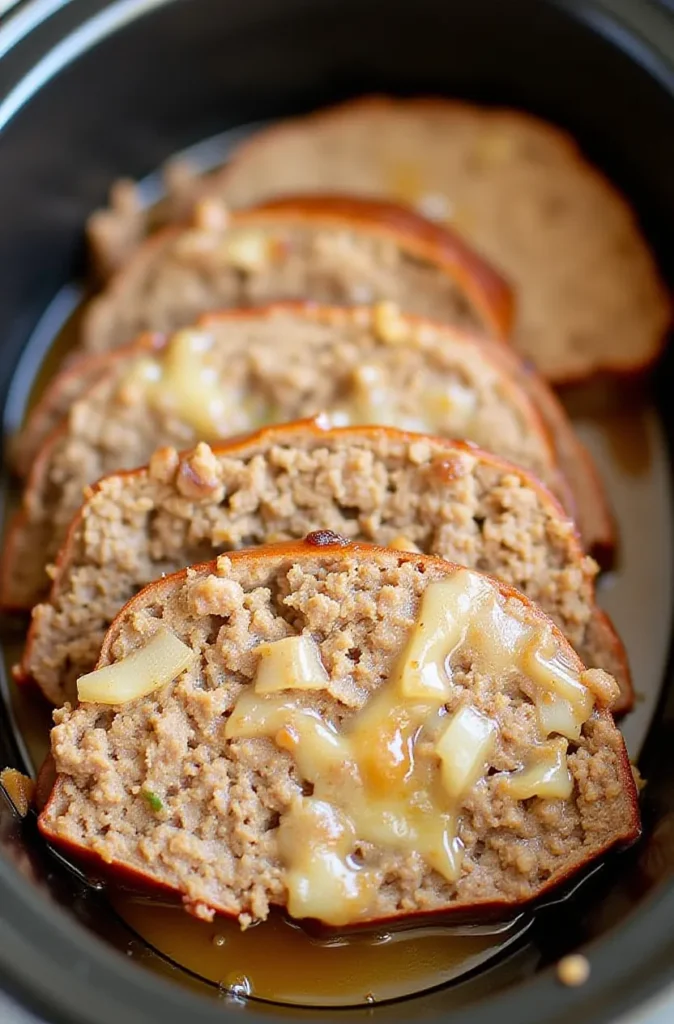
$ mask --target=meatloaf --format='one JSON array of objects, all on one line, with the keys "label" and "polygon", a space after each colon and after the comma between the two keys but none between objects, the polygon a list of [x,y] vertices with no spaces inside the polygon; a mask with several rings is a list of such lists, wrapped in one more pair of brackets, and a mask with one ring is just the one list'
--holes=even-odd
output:
[{"label": "meatloaf", "polygon": [[[599,371],[632,372],[650,364],[659,353],[671,318],[671,302],[631,208],[604,176],[584,158],[574,141],[557,127],[519,111],[483,108],[439,99],[397,99],[370,96],[265,129],[241,145],[221,172],[182,188],[178,197],[180,214],[197,195],[218,195],[235,208],[287,193],[339,191],[403,201],[451,225],[512,282],[519,304],[514,343],[554,383],[582,379]],[[92,230],[101,242],[100,217]]]},{"label": "meatloaf", "polygon": [[[608,500],[596,468],[588,452],[579,440],[563,407],[552,391],[530,365],[525,365],[509,346],[494,344],[488,347],[490,360],[497,361],[508,375],[516,378],[520,387],[524,389],[544,423],[555,449],[556,460],[568,485],[565,495],[557,485],[557,491],[565,506],[574,515],[587,548],[603,568],[611,567],[616,545],[616,527]],[[103,375],[108,367],[107,353],[77,361],[55,377],[14,442],[15,463],[24,474],[31,466],[39,450],[60,419],[66,416],[75,397]]]},{"label": "meatloaf", "polygon": [[136,882],[178,892],[189,910],[207,920],[217,911],[238,917],[242,927],[267,916],[272,903],[285,907],[292,916],[342,926],[437,912],[477,920],[482,912],[507,912],[539,897],[611,848],[631,842],[639,835],[638,800],[624,744],[608,709],[618,688],[607,673],[585,669],[556,627],[526,598],[489,577],[427,556],[341,542],[324,531],[297,543],[234,553],[151,584],[124,608],[105,637],[98,669],[79,680],[80,706],[56,711],[52,743],[58,779],[39,821],[42,833],[62,849]]},{"label": "meatloaf", "polygon": [[586,665],[608,670],[620,685],[619,711],[627,711],[633,699],[625,649],[593,598],[596,564],[584,554],[573,525],[551,494],[535,478],[497,457],[465,444],[379,427],[327,428],[318,420],[267,428],[250,437],[213,448],[203,443],[181,455],[169,447],[156,451],[146,469],[106,477],[95,486],[71,526],[65,548],[60,552],[49,600],[33,609],[26,651],[16,678],[35,681],[56,706],[76,699],[76,679],[95,665],[105,631],[124,603],[151,580],[230,549],[301,537],[313,530],[330,529],[350,539],[417,549],[494,575],[521,591],[553,618]]},{"label": "meatloaf", "polygon": [[435,224],[402,207],[387,202],[335,196],[300,196],[231,215],[217,199],[199,203],[190,224],[166,228],[144,243],[91,304],[82,324],[82,343],[90,351],[102,351],[131,341],[142,330],[170,331],[193,322],[200,314],[223,308],[258,306],[277,300],[307,299],[323,303],[360,304],[392,299],[405,310],[504,339],[508,336],[513,314],[511,292],[503,279],[450,229]]},{"label": "meatloaf", "polygon": [[184,448],[199,439],[216,440],[272,422],[281,422],[327,410],[336,424],[376,422],[443,435],[466,437],[528,467],[569,500],[551,444],[538,413],[517,381],[490,357],[495,346],[449,327],[401,315],[386,303],[371,308],[345,309],[300,304],[265,308],[261,311],[236,311],[204,319],[199,329],[182,329],[165,342],[148,336],[135,345],[108,354],[108,371],[73,404],[65,423],[46,441],[32,468],[19,518],[6,547],[0,584],[4,607],[31,607],[46,589],[45,561],[55,557],[70,521],[83,499],[83,489],[106,473],[145,465],[155,448],[166,443]]}]

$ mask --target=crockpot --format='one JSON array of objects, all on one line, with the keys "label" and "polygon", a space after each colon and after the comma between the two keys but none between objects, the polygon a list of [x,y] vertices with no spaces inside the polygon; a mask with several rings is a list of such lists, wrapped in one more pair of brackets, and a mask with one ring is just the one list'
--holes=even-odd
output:
[{"label": "crockpot", "polygon": [[[667,279],[674,275],[674,2],[558,0],[253,0],[5,0],[0,6],[0,396],[5,408],[5,434],[15,426],[28,391],[58,326],[76,301],[84,264],[82,224],[120,174],[143,178],[148,202],[158,195],[155,171],[170,154],[188,149],[203,165],[226,156],[227,145],[252,125],[366,92],[437,93],[526,108],[568,128],[632,200]],[[238,1019],[317,1019],[328,1014],[339,1022],[444,1021],[465,1024],[590,1024],[627,1019],[642,1022],[674,1018],[674,895],[674,673],[669,672],[639,761],[648,783],[643,795],[644,838],[632,851],[598,871],[573,894],[537,913],[521,940],[484,968],[446,986],[385,1004],[320,1011],[238,997],[203,983],[131,936],[99,887],[56,858],[41,842],[31,815],[22,822],[0,790],[0,990],[0,1019],[8,1021],[25,1006],[41,1020],[77,1024],[208,1024]],[[0,718],[0,763],[23,769],[25,754],[8,705],[8,679],[2,667],[5,712]],[[672,439],[674,362],[666,352],[653,382],[668,445]],[[565,954],[582,949],[592,968],[588,982],[574,989],[560,986],[553,965]]]}]

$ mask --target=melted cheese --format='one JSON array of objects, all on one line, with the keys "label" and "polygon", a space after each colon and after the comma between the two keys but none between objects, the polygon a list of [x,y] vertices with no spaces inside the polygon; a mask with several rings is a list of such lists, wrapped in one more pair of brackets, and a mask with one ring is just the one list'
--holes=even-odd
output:
[{"label": "melted cheese", "polygon": [[350,819],[331,803],[313,798],[294,801],[279,827],[279,847],[281,856],[290,866],[285,874],[288,891],[288,912],[295,918],[312,918],[329,922],[337,926],[347,924],[358,917],[362,906],[368,902],[368,891],[374,883],[370,872],[364,870],[351,858],[356,837],[354,825]]},{"label": "melted cheese", "polygon": [[201,440],[213,440],[240,431],[250,430],[265,423],[269,413],[261,399],[243,395],[228,387],[215,367],[211,356],[213,339],[207,332],[191,329],[175,332],[164,351],[155,355],[137,359],[121,383],[120,394],[134,396],[139,389],[151,405],[164,413],[177,416],[191,426]]},{"label": "melted cheese", "polygon": [[327,413],[329,423],[335,426],[384,424],[406,430],[424,433],[461,433],[473,437],[474,432],[473,419],[478,399],[474,391],[456,381],[441,388],[430,387],[424,395],[423,409],[416,415],[410,415],[403,412],[398,392],[390,387],[386,373],[378,365],[363,363],[355,370],[352,377],[350,393],[344,405]]},{"label": "melted cheese", "polygon": [[539,642],[529,647],[523,662],[523,669],[536,685],[544,691],[551,692],[569,703],[584,720],[589,716],[593,702],[592,694],[580,681],[579,675],[558,650],[551,633],[548,628]]},{"label": "melted cheese", "polygon": [[[281,822],[279,834],[290,913],[297,917],[310,916],[338,926],[372,915],[386,872],[378,867],[382,854],[416,855],[451,884],[460,877],[463,852],[458,830],[462,803],[486,775],[499,741],[498,724],[470,703],[470,694],[452,676],[464,652],[481,675],[504,681],[526,674],[534,688],[540,725],[539,742],[518,770],[496,774],[493,784],[514,799],[568,799],[574,786],[566,758],[567,740],[547,736],[577,730],[593,709],[592,694],[581,684],[572,664],[562,659],[551,631],[519,617],[515,606],[508,606],[490,580],[463,568],[442,581],[429,584],[422,597],[415,626],[389,680],[354,715],[325,714],[300,691],[330,688],[316,643],[306,635],[262,645],[255,684],[242,692],[225,726],[226,739],[266,738],[291,756],[302,780],[313,787],[312,796],[297,796]],[[457,709],[448,715],[448,703]]]},{"label": "melted cheese", "polygon": [[228,263],[237,269],[247,273],[253,273],[260,272],[266,269],[274,256],[276,246],[274,240],[265,231],[250,229],[244,230],[240,229],[231,232],[220,246],[219,250]]},{"label": "melted cheese", "polygon": [[567,765],[566,753],[567,747],[567,740],[557,740],[533,750],[527,764],[521,769],[508,775],[501,776],[499,783],[503,791],[508,795],[518,800],[524,800],[536,797],[547,799],[569,799],[573,790],[573,781]]},{"label": "melted cheese", "polygon": [[[352,861],[357,841],[400,853],[416,853],[450,882],[458,877],[461,860],[456,811],[443,788],[433,744],[433,731],[440,723],[437,703],[401,703],[398,691],[389,685],[376,694],[361,711],[339,728],[313,709],[298,705],[297,697],[286,693],[261,696],[251,688],[242,694],[225,726],[226,739],[268,737],[292,756],[301,777],[313,785],[313,800],[320,802],[320,821],[326,823],[325,805],[334,810],[332,840],[326,845],[324,828],[318,829],[313,842],[307,835],[307,821],[298,805],[282,822],[290,913],[296,916],[317,916],[307,908],[321,908],[320,920],[336,925],[367,916],[382,880],[373,870],[365,873],[356,886],[356,875],[362,869]],[[339,894],[350,893],[347,911]],[[291,841],[294,820],[301,825]],[[336,822],[343,822],[338,836],[334,830]],[[335,901],[330,905],[325,901],[331,892]]]},{"label": "melted cheese", "polygon": [[436,696],[444,699],[451,695],[451,669],[448,663],[461,645],[467,647],[473,656],[483,662],[487,671],[494,673],[512,672],[531,641],[533,630],[506,611],[495,595],[493,584],[477,574],[464,570],[456,572],[446,581],[432,583],[427,587],[422,600],[418,621],[398,670],[401,690],[406,697]]}]

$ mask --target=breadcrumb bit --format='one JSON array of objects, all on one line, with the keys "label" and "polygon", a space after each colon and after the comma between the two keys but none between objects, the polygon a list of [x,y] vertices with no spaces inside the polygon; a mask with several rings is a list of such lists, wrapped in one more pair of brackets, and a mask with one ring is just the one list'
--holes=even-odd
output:
[{"label": "breadcrumb bit", "polygon": [[404,342],[409,337],[409,326],[402,316],[399,308],[395,303],[388,301],[381,301],[374,306],[372,312],[373,328],[376,335],[380,341],[392,345]]},{"label": "breadcrumb bit", "polygon": [[636,788],[640,794],[647,785],[647,780],[642,776],[639,769],[636,764],[631,763],[631,769]]},{"label": "breadcrumb bit", "polygon": [[421,549],[416,544],[403,534],[400,534],[391,541],[388,546],[393,549],[406,551],[420,553]]},{"label": "breadcrumb bit", "polygon": [[557,965],[557,975],[560,982],[566,986],[571,987],[577,987],[586,983],[590,975],[590,964],[585,956],[578,954],[574,954],[562,958]]}]

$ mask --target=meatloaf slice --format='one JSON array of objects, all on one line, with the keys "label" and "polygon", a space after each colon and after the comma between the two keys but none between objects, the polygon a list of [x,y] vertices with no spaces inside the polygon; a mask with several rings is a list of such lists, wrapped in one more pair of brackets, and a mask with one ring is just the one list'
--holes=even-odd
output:
[{"label": "meatloaf slice", "polygon": [[556,627],[522,595],[485,575],[427,556],[345,543],[325,530],[298,544],[241,551],[166,578],[142,590],[115,619],[103,644],[98,670],[79,681],[80,695],[94,702],[56,711],[52,741],[58,779],[39,820],[42,833],[59,847],[143,884],[175,891],[193,913],[209,920],[215,911],[238,917],[242,927],[266,917],[272,904],[284,906],[295,918],[315,918],[336,926],[440,912],[477,920],[483,911],[506,913],[541,896],[611,848],[631,842],[640,834],[637,796],[624,744],[608,709],[617,687],[605,672],[585,669]]},{"label": "meatloaf slice", "polygon": [[[598,472],[590,455],[578,438],[562,405],[551,390],[531,366],[526,366],[512,349],[504,345],[492,345],[489,349],[489,359],[499,362],[508,375],[516,378],[537,410],[554,445],[557,462],[569,486],[565,494],[557,487],[558,493],[568,511],[574,515],[587,549],[603,567],[611,567],[616,545],[616,529],[612,513]],[[101,376],[101,369],[107,367],[107,353],[91,356],[64,370],[55,378],[14,443],[23,471],[32,465],[37,453],[54,427],[58,411],[65,417],[77,391],[77,380],[81,381],[81,391]]]},{"label": "meatloaf slice", "polygon": [[[554,383],[582,379],[599,371],[634,372],[653,362],[660,351],[671,316],[671,301],[632,210],[608,180],[584,158],[574,141],[557,127],[519,111],[482,108],[443,99],[367,97],[265,129],[241,145],[230,162],[219,173],[193,182],[193,195],[216,194],[236,208],[288,193],[339,191],[406,202],[449,223],[514,284],[518,307],[514,343]],[[183,209],[189,193],[183,188],[179,199]]]},{"label": "meatloaf slice", "polygon": [[3,606],[30,608],[46,589],[45,562],[55,557],[71,519],[82,502],[84,488],[107,473],[145,465],[155,448],[165,443],[184,448],[199,439],[212,440],[243,432],[270,422],[282,422],[327,410],[336,423],[378,422],[448,436],[467,437],[530,469],[566,497],[552,446],[538,414],[520,384],[493,359],[491,350],[501,348],[450,327],[402,316],[386,303],[371,308],[345,309],[304,304],[270,307],[260,311],[235,311],[204,319],[200,329],[180,330],[166,343],[146,336],[136,345],[108,354],[109,370],[72,405],[66,423],[46,441],[31,471],[19,520],[7,543],[0,585]]},{"label": "meatloaf slice", "polygon": [[76,678],[94,667],[105,632],[121,607],[142,587],[161,576],[229,549],[301,537],[313,530],[329,529],[353,540],[409,546],[494,575],[524,593],[552,617],[587,666],[607,669],[620,683],[619,711],[628,711],[633,699],[626,651],[594,600],[595,562],[585,556],[573,525],[551,494],[532,476],[495,456],[464,444],[380,427],[325,428],[319,419],[265,429],[257,434],[211,449],[204,442],[180,457],[174,449],[159,449],[146,469],[110,476],[97,483],[70,527],[67,542],[59,555],[49,601],[34,608],[26,650],[16,678],[35,681],[56,706],[76,699]]},{"label": "meatloaf slice", "polygon": [[27,477],[40,450],[47,439],[61,424],[74,402],[89,388],[104,376],[108,369],[107,352],[97,356],[90,356],[85,359],[78,357],[69,360],[49,382],[37,402],[30,411],[24,425],[10,440],[9,453],[12,468],[19,477]]},{"label": "meatloaf slice", "polygon": [[322,303],[360,304],[392,299],[404,310],[504,339],[508,336],[513,314],[511,292],[503,279],[450,229],[435,224],[402,207],[387,202],[335,196],[300,196],[231,215],[216,199],[198,205],[192,224],[164,229],[144,243],[91,304],[82,324],[82,343],[90,351],[102,351],[132,341],[142,330],[170,331],[193,322],[201,314],[218,309],[267,305],[270,301],[307,299]]}]

